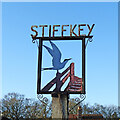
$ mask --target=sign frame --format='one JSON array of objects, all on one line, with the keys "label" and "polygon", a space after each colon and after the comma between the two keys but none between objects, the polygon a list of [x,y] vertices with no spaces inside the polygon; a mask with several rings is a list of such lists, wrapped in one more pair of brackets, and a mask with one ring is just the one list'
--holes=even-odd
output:
[{"label": "sign frame", "polygon": [[[58,37],[60,36],[56,37],[32,37],[33,40],[31,41],[36,42],[34,41],[38,39],[39,40],[38,53],[38,69],[37,73],[38,71],[37,76],[37,94],[51,94],[55,93],[59,94],[57,93],[62,94],[86,94],[85,85],[85,66],[86,68],[85,63],[85,53],[86,45],[85,40],[86,38],[90,39],[94,36],[68,36],[60,37],[62,36]],[[49,40],[82,40],[82,91],[73,91],[75,92],[67,91],[60,91],[56,92],[52,91],[42,91],[41,88],[41,74],[42,58],[42,49],[43,41],[47,41]]]}]

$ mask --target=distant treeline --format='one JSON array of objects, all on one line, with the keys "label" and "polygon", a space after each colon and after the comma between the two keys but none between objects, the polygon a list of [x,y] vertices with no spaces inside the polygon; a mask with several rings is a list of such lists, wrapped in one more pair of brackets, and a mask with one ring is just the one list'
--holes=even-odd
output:
[{"label": "distant treeline", "polygon": [[[33,120],[37,119],[42,118],[43,120],[47,118],[50,120],[51,118],[52,107],[52,103],[48,101],[47,101],[45,105],[43,101],[41,101],[29,98],[25,98],[25,96],[18,93],[9,93],[3,97],[0,101],[0,114],[4,117],[8,118],[12,120],[23,120],[21,119],[29,120]],[[120,108],[116,106],[113,105],[105,106],[95,103],[93,106],[88,104],[89,103],[81,103],[82,110],[82,114],[102,114],[105,119],[113,119],[120,118]],[[70,99],[69,106],[70,109],[74,107],[76,104],[75,99]],[[69,114],[77,114],[78,110],[76,106]]]}]

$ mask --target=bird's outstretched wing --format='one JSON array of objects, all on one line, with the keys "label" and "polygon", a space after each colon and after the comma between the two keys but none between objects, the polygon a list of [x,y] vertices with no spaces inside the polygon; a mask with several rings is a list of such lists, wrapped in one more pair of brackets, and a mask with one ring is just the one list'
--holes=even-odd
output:
[{"label": "bird's outstretched wing", "polygon": [[53,49],[53,56],[56,60],[60,62],[61,58],[61,56],[62,56],[60,51],[56,45],[52,42],[50,41],[52,40],[49,40],[51,45]]},{"label": "bird's outstretched wing", "polygon": [[54,54],[52,49],[44,45],[42,46],[44,46],[53,58]]},{"label": "bird's outstretched wing", "polygon": [[56,69],[58,65],[59,67],[59,65],[61,62],[60,63],[61,57],[61,53],[57,46],[52,42],[49,40],[52,47],[52,49],[44,45],[43,46],[45,47],[52,57],[52,64]]}]

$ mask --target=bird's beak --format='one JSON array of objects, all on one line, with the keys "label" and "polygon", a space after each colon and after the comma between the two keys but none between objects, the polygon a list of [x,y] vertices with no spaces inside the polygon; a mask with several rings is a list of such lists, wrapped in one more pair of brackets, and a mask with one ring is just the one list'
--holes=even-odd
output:
[{"label": "bird's beak", "polygon": [[67,59],[69,60],[73,59],[71,58]]}]

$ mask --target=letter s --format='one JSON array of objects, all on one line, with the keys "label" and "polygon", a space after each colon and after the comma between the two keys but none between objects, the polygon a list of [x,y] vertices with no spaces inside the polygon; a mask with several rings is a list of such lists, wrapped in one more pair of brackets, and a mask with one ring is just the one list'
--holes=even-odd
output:
[{"label": "letter s", "polygon": [[34,27],[38,28],[38,26],[34,25],[35,26],[31,26],[31,30],[36,33],[35,35],[31,34],[31,35],[33,38],[37,36],[38,34],[38,32],[32,28]]}]

